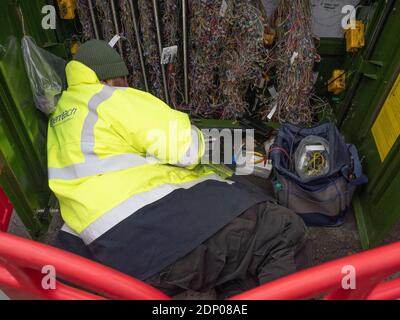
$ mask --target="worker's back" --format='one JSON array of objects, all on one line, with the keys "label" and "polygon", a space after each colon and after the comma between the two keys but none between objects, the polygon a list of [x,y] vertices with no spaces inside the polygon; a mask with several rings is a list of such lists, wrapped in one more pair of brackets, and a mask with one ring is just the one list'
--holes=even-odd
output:
[{"label": "worker's back", "polygon": [[[102,215],[108,220],[107,229],[142,207],[189,183],[195,183],[201,178],[214,173],[202,166],[197,166],[194,170],[168,165],[178,161],[184,151],[181,146],[186,147],[191,144],[190,122],[186,114],[172,110],[161,101],[147,93],[129,88],[118,88],[106,86],[100,83],[93,71],[79,62],[73,61],[66,67],[69,87],[63,94],[58,104],[56,112],[50,117],[48,139],[48,159],[50,186],[60,201],[62,215],[67,224],[75,231],[83,234],[84,241],[91,242],[103,232],[98,229],[91,230],[90,225]],[[187,132],[176,141],[167,136],[169,129],[165,125],[165,118],[169,118],[179,132]],[[176,152],[160,149],[176,143]],[[154,127],[154,135],[165,133],[165,137],[154,136],[152,131]],[[148,153],[153,144],[153,155]],[[156,144],[154,138],[162,139]]]}]

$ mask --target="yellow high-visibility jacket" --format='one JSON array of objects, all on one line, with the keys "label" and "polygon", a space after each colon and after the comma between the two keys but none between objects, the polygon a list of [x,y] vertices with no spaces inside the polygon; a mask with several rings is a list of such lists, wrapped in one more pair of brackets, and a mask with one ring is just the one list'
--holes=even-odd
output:
[{"label": "yellow high-visibility jacket", "polygon": [[116,225],[143,207],[160,199],[179,188],[189,188],[207,179],[222,179],[208,167],[198,164],[204,152],[204,138],[201,132],[191,124],[187,114],[169,108],[165,103],[148,93],[130,88],[121,88],[106,86],[101,84],[94,71],[77,61],[71,61],[66,68],[68,87],[63,93],[54,112],[49,119],[48,134],[48,162],[49,184],[51,189],[59,199],[62,217],[71,231],[79,234],[85,243],[89,244]]}]

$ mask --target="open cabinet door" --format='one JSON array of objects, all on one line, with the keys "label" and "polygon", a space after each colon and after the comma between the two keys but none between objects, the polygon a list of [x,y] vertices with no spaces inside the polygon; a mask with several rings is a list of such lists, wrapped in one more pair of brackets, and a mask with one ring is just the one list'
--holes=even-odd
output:
[{"label": "open cabinet door", "polygon": [[0,35],[0,185],[14,205],[16,210],[27,230],[33,238],[37,238],[45,232],[47,224],[38,217],[37,210],[48,207],[50,195],[47,182],[46,144],[47,117],[35,108],[31,91],[23,62],[21,47],[21,39],[24,32],[34,38],[42,46],[56,41],[56,35],[54,30],[44,30],[41,25],[42,17],[42,7],[46,5],[46,0],[22,0],[16,1],[6,0],[0,2],[0,27],[2,31]]},{"label": "open cabinet door", "polygon": [[367,25],[366,47],[354,56],[350,56],[348,68],[353,71],[353,76],[349,82],[349,89],[343,97],[343,103],[338,110],[342,131],[351,142],[357,144],[364,169],[369,179],[369,183],[361,189],[354,201],[354,210],[356,215],[362,242],[364,248],[375,246],[386,236],[400,219],[400,209],[399,205],[400,191],[400,49],[400,0],[388,0],[375,3],[376,8],[374,17]]}]

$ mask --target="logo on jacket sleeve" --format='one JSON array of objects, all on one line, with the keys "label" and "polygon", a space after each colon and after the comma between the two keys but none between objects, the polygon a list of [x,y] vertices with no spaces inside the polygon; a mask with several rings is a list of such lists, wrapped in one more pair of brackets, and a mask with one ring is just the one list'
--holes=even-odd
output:
[{"label": "logo on jacket sleeve", "polygon": [[77,108],[75,107],[61,113],[61,114],[54,116],[50,119],[50,126],[53,127],[60,124],[73,119],[74,118],[77,111]]}]

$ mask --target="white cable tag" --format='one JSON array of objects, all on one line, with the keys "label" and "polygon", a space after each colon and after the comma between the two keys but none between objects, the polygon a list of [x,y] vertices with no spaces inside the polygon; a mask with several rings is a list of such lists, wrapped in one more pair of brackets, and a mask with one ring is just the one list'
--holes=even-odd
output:
[{"label": "white cable tag", "polygon": [[219,14],[220,14],[221,17],[225,17],[226,12],[228,8],[228,4],[227,4],[226,0],[222,0],[222,2]]},{"label": "white cable tag", "polygon": [[314,86],[318,80],[319,74],[319,72],[314,72],[313,75],[313,80]]},{"label": "white cable tag", "polygon": [[298,56],[299,56],[299,53],[295,51],[292,56],[290,60],[291,64],[292,66],[293,64]]},{"label": "white cable tag", "polygon": [[[272,87],[268,87],[268,90],[271,96],[274,100],[276,100],[277,94],[277,92],[274,86],[270,86]],[[273,107],[271,111],[268,115],[267,117],[270,121],[274,115],[276,111],[278,106],[276,102],[275,102]]]},{"label": "white cable tag", "polygon": [[161,64],[163,65],[171,63],[173,63],[177,54],[178,50],[178,46],[176,44],[175,46],[167,47],[163,48],[161,59]]},{"label": "white cable tag", "polygon": [[112,47],[113,48],[114,48],[116,44],[121,38],[121,36],[117,34],[109,41],[108,45]]},{"label": "white cable tag", "polygon": [[278,106],[277,103],[275,103],[273,108],[269,114],[268,115],[267,117],[270,121],[274,115],[276,111]]},{"label": "white cable tag", "polygon": [[269,88],[268,86],[268,90],[271,96],[275,99],[277,95],[277,92],[274,86],[270,86]]}]

